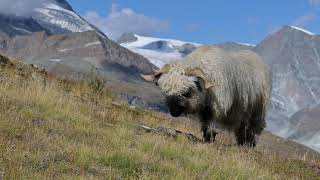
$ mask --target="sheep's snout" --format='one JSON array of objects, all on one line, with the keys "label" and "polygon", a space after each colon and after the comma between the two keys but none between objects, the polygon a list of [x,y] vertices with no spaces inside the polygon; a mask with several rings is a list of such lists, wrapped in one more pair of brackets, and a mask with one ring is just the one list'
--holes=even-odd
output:
[{"label": "sheep's snout", "polygon": [[186,102],[181,98],[177,96],[170,96],[168,97],[167,98],[167,104],[169,108],[170,113],[173,117],[177,117],[179,116],[185,111],[186,107]]}]

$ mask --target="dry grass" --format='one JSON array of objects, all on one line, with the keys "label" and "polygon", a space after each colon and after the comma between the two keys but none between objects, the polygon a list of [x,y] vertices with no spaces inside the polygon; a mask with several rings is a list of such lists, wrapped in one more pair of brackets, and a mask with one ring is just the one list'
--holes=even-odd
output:
[{"label": "dry grass", "polygon": [[144,124],[150,126],[163,126],[172,127],[184,131],[198,133],[196,128],[187,123],[178,123],[170,120],[157,113],[148,112],[140,109],[131,109],[125,105],[117,106],[112,103],[112,98],[107,91],[95,91],[89,83],[70,83],[62,82],[53,78],[44,82],[42,78],[37,78],[27,75],[21,76],[11,69],[2,68],[0,75],[0,172],[4,172],[4,178],[9,179],[112,179],[118,178],[147,179],[315,179],[319,178],[319,162],[312,162],[284,158],[277,155],[264,154],[253,149],[234,146],[226,135],[213,144],[191,143],[186,138],[168,138],[157,135],[136,133],[136,124]]}]

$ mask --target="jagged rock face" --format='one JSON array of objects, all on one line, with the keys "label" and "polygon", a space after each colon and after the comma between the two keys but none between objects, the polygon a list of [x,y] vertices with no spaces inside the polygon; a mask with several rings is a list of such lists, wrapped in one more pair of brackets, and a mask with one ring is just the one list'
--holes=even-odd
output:
[{"label": "jagged rock face", "polygon": [[60,35],[49,35],[44,32],[35,33],[29,36],[18,36],[11,38],[7,36],[0,36],[0,41],[2,44],[0,47],[0,52],[12,57],[22,59],[30,63],[40,64],[48,69],[53,68],[58,64],[65,64],[71,67],[75,66],[80,72],[89,70],[91,69],[86,67],[92,65],[93,67],[104,68],[110,64],[118,64],[125,67],[133,68],[142,73],[151,73],[155,67],[148,60],[137,54],[135,54],[106,38],[102,38],[93,31],[87,31],[89,32],[75,33],[71,33]]},{"label": "jagged rock face", "polygon": [[[273,75],[273,86],[272,109],[269,118],[270,118],[269,125],[271,129],[280,133],[280,135],[285,136],[288,134],[288,122],[289,117],[299,110],[303,108],[309,107],[319,103],[320,91],[320,41],[320,37],[294,28],[289,26],[287,26],[279,31],[269,36],[253,49],[266,61],[272,69]],[[280,127],[282,129],[276,129]]]}]

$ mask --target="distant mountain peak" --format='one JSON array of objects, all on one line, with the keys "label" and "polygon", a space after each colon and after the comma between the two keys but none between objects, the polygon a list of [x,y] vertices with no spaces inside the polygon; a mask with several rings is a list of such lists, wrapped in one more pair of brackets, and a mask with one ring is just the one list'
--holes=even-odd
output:
[{"label": "distant mountain peak", "polygon": [[311,35],[312,36],[317,34],[315,34],[305,29],[295,26],[289,25],[285,25],[287,26],[283,26],[283,28],[279,31],[283,30],[296,31],[302,32],[306,34]]},{"label": "distant mountain peak", "polygon": [[88,22],[74,11],[70,4],[65,0],[52,0],[42,4],[38,6],[31,10],[30,16],[16,15],[0,14],[0,32],[7,34],[11,36],[24,35],[29,35],[34,32],[45,31],[51,34],[60,34],[74,32],[94,31],[102,37],[107,37],[100,30]]},{"label": "distant mountain peak", "polygon": [[[304,142],[306,141],[295,136],[302,134],[290,126],[291,122],[295,118],[290,118],[302,109],[314,106],[320,103],[320,89],[320,40],[318,36],[313,33],[301,28],[293,26],[284,26],[282,29],[270,35],[266,38],[254,48],[254,51],[258,53],[272,69],[273,75],[273,94],[270,111],[268,119],[268,127],[275,133],[283,137],[288,137],[294,134],[297,141]],[[320,134],[320,131],[307,132],[313,135]],[[320,145],[315,143],[312,147],[317,146],[320,150]],[[315,126],[311,121],[310,127]]]}]

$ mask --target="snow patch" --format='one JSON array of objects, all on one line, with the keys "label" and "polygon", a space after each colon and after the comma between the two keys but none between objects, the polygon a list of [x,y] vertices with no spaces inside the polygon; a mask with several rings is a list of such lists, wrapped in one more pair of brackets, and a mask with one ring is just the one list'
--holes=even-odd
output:
[{"label": "snow patch", "polygon": [[62,60],[60,59],[50,59],[51,62],[60,62]]},{"label": "snow patch", "polygon": [[67,48],[65,49],[60,49],[57,51],[61,52],[64,52],[73,50],[75,48]]},{"label": "snow patch", "polygon": [[92,42],[85,44],[84,48],[85,47],[93,46],[97,45],[101,45],[101,42],[99,41],[94,41],[96,42]]},{"label": "snow patch", "polygon": [[129,43],[123,43],[123,45],[138,47],[141,47],[148,44],[152,42],[159,41],[166,41],[170,44],[176,46],[182,46],[184,44],[188,43],[192,44],[196,46],[200,46],[202,44],[197,43],[187,42],[173,39],[157,38],[153,37],[149,37],[137,35],[136,34],[134,35],[137,39],[137,41]]},{"label": "snow patch", "polygon": [[158,51],[153,50],[134,48],[129,49],[139,54],[140,54],[146,58],[153,64],[160,68],[166,64],[172,62],[172,61],[181,60],[182,58],[181,54],[180,53],[175,51],[173,52],[168,52],[170,53]]},{"label": "snow patch", "polygon": [[302,28],[301,28],[294,26],[290,26],[290,27],[299,31],[301,31],[310,35],[315,35],[315,34],[309,31]]},{"label": "snow patch", "polygon": [[238,44],[252,47],[255,47],[257,45],[246,43],[237,42]]}]

